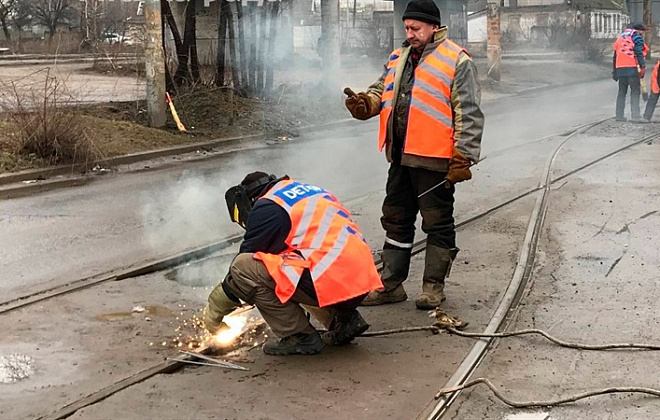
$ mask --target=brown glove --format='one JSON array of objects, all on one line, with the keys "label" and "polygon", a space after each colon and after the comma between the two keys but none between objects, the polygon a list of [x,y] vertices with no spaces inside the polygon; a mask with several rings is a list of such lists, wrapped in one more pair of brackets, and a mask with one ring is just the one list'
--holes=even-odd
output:
[{"label": "brown glove", "polygon": [[470,169],[471,163],[455,146],[453,150],[453,155],[450,161],[449,170],[445,178],[449,182],[445,183],[446,188],[450,188],[454,184],[471,179],[472,175]]},{"label": "brown glove", "polygon": [[[366,120],[379,114],[380,110],[380,99],[377,95],[363,92],[350,95],[345,99],[345,105],[353,117],[360,120]],[[344,90],[346,92],[350,90],[348,88]]]}]

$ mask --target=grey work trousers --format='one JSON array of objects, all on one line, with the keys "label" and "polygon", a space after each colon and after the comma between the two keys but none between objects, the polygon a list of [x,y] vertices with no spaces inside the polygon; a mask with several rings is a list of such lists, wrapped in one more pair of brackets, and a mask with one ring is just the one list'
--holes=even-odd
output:
[{"label": "grey work trousers", "polygon": [[624,76],[618,78],[618,93],[616,103],[615,117],[618,119],[623,119],[627,92],[630,86],[630,96],[631,118],[636,119],[641,117],[640,110],[640,78],[637,76]]},{"label": "grey work trousers", "polygon": [[651,93],[647,102],[644,114],[644,118],[650,121],[651,120],[655,110],[660,94]]},{"label": "grey work trousers", "polygon": [[228,285],[231,291],[239,298],[248,303],[256,306],[271,329],[279,337],[287,337],[299,333],[313,333],[315,329],[308,320],[305,310],[315,317],[326,329],[330,329],[331,324],[335,316],[340,320],[350,316],[364,298],[366,294],[327,307],[319,308],[317,299],[303,292],[302,288],[298,287],[292,297],[284,304],[280,301],[275,292],[276,283],[270,275],[262,261],[254,259],[252,252],[237,255],[230,268],[232,279]]}]

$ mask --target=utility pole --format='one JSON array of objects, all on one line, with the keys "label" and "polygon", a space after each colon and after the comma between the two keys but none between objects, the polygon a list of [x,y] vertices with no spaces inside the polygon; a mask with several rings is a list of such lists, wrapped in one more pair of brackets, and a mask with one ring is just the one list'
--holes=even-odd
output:
[{"label": "utility pole", "polygon": [[500,27],[500,0],[488,0],[487,7],[487,59],[488,65],[487,74],[488,78],[496,81],[500,81],[501,46]]},{"label": "utility pole", "polygon": [[329,87],[334,88],[338,82],[338,78],[340,67],[340,45],[339,22],[339,0],[321,0],[322,24],[321,43],[321,57],[326,79],[330,81]]},{"label": "utility pole", "polygon": [[649,48],[649,50],[646,58],[650,59],[652,54],[651,45],[653,38],[654,32],[654,28],[652,16],[652,0],[643,0],[643,23],[646,28],[645,35],[645,41]]},{"label": "utility pole", "polygon": [[146,0],[144,6],[146,25],[146,37],[145,60],[147,87],[147,105],[149,125],[157,128],[165,126],[167,115],[165,69],[164,54],[162,40],[163,29],[162,25],[160,0]]}]

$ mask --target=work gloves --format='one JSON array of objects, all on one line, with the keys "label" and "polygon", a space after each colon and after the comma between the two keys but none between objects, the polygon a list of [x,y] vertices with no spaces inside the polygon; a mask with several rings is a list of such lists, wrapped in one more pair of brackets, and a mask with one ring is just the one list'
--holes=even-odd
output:
[{"label": "work gloves", "polygon": [[232,312],[240,305],[226,295],[221,283],[215,287],[208,297],[208,302],[203,311],[203,318],[204,326],[210,334],[214,335],[229,327],[223,322],[223,318]]},{"label": "work gloves", "polygon": [[640,67],[639,69],[638,67],[638,72],[640,79],[643,79],[645,76],[645,67]]},{"label": "work gloves", "polygon": [[463,181],[469,180],[473,177],[470,170],[471,162],[454,146],[452,157],[449,164],[449,170],[445,178],[448,181],[444,184],[446,188],[451,188],[452,185]]},{"label": "work gloves", "polygon": [[345,88],[344,93],[348,96],[345,101],[345,105],[353,117],[360,120],[366,120],[379,114],[380,110],[381,101],[379,96],[375,94],[362,92],[356,94],[349,88]]}]

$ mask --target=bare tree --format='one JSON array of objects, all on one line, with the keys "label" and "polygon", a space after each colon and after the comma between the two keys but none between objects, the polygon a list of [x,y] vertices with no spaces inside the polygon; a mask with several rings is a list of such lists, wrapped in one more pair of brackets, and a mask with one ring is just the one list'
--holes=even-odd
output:
[{"label": "bare tree", "polygon": [[22,38],[22,32],[31,25],[33,20],[32,11],[32,7],[28,0],[15,0],[13,10],[10,16],[12,24],[16,28],[18,35],[18,48],[19,52],[23,53]]},{"label": "bare tree", "polygon": [[218,30],[217,34],[218,42],[216,60],[216,67],[215,84],[218,86],[224,86],[225,80],[226,64],[225,66],[226,56],[227,24],[227,16],[231,13],[230,4],[225,0],[220,0],[218,3]]},{"label": "bare tree", "polygon": [[185,18],[183,34],[183,40],[177,42],[177,33],[179,41],[181,32],[176,28],[176,24],[171,14],[171,10],[167,9],[166,19],[174,36],[177,51],[178,65],[173,79],[175,84],[180,86],[186,83],[194,83],[199,81],[199,64],[197,50],[196,19],[196,6],[195,1],[191,1],[186,4],[185,13]]},{"label": "bare tree", "polygon": [[15,0],[13,9],[10,15],[12,24],[19,32],[19,39],[20,37],[20,32],[26,29],[31,25],[33,21],[32,6],[28,0]]},{"label": "bare tree", "polygon": [[48,29],[49,33],[48,42],[51,43],[54,36],[59,25],[63,23],[71,16],[73,9],[69,0],[33,0],[33,13],[35,22],[44,26]]},{"label": "bare tree", "polygon": [[2,27],[3,32],[7,40],[11,40],[11,34],[9,30],[9,18],[12,13],[15,6],[16,0],[0,0],[0,24]]},{"label": "bare tree", "polygon": [[82,29],[85,37],[85,41],[90,43],[95,48],[100,40],[102,30],[100,22],[103,16],[103,2],[99,0],[84,0],[82,5],[81,17]]}]

